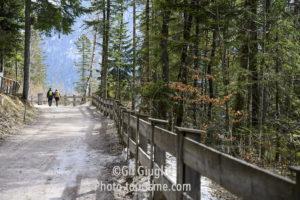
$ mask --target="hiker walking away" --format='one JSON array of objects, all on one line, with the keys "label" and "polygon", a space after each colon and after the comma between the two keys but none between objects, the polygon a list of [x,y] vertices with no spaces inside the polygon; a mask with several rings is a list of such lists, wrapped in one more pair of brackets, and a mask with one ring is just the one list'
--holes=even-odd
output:
[{"label": "hiker walking away", "polygon": [[52,89],[50,87],[47,93],[48,103],[49,107],[53,106],[52,105],[53,95]]},{"label": "hiker walking away", "polygon": [[60,99],[60,94],[58,90],[56,90],[54,94],[55,99],[56,103],[56,106],[58,106],[58,103]]}]

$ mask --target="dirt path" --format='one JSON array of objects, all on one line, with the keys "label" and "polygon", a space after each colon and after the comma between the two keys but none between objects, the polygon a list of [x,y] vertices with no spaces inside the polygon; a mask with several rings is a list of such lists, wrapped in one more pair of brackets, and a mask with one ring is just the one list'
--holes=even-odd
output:
[{"label": "dirt path", "polygon": [[56,108],[40,107],[41,115],[36,123],[21,130],[19,134],[13,136],[7,139],[4,143],[0,144],[0,200],[59,200],[112,199],[112,194],[100,191],[99,184],[102,180],[103,183],[110,181],[109,165],[115,161],[120,159],[120,153],[114,150],[117,143],[117,137],[110,133],[114,132],[111,128],[111,121],[99,115],[94,116],[94,110],[86,106],[80,107],[62,107]]}]

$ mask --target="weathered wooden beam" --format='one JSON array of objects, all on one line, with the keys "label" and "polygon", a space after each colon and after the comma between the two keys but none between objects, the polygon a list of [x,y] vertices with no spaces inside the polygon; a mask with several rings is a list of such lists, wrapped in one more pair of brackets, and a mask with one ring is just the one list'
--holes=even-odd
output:
[{"label": "weathered wooden beam", "polygon": [[[176,155],[176,163],[177,165],[176,170],[177,168],[176,174],[177,180],[177,184],[179,184],[183,185],[184,181],[184,168],[183,151],[183,146],[184,136],[183,132],[182,132],[178,130],[177,134],[176,147],[177,150]],[[181,191],[177,191],[176,194],[176,200],[182,200],[183,198],[183,192]]]},{"label": "weathered wooden beam", "polygon": [[150,169],[151,161],[150,162],[150,157],[143,149],[139,148],[138,150],[138,154],[139,160],[143,167],[145,167],[149,169]]},{"label": "weathered wooden beam", "polygon": [[152,144],[153,154],[154,152],[153,158],[153,162],[157,162],[161,168],[162,167],[164,169],[166,157],[166,154],[164,150],[158,146],[156,145],[155,140],[155,127],[158,125],[166,125],[170,122],[168,120],[158,119],[153,118],[149,118],[149,120],[151,123],[152,134],[151,132],[153,142]]},{"label": "weathered wooden beam", "polygon": [[154,132],[154,143],[160,148],[176,157],[176,142],[177,134],[176,134],[172,132],[159,127],[155,127]]},{"label": "weathered wooden beam", "polygon": [[176,129],[181,132],[188,133],[192,133],[197,134],[206,133],[206,131],[202,130],[195,129],[182,127],[175,126],[175,130]]},{"label": "weathered wooden beam", "polygon": [[148,118],[150,122],[154,123],[156,125],[164,124],[168,124],[170,122],[167,120],[152,118]]},{"label": "weathered wooden beam", "polygon": [[[190,184],[191,188],[191,191],[187,191],[188,195],[192,197],[194,199],[200,199],[201,192],[201,187],[200,180],[201,176],[199,172],[190,167],[184,163],[184,142],[186,133],[186,129],[179,127],[174,127],[177,131],[177,180],[177,184],[182,184],[180,185],[186,184]],[[183,198],[183,192],[178,190],[176,199],[178,200],[182,200]]]},{"label": "weathered wooden beam", "polygon": [[296,183],[295,192],[295,196],[294,198],[298,200],[300,199],[300,166],[291,166],[289,167],[292,172],[296,173]]},{"label": "weathered wooden beam", "polygon": [[[167,190],[163,190],[162,192],[166,198],[168,200],[175,200],[176,198],[176,192],[172,191],[171,188],[172,190],[172,186],[174,183],[171,179],[164,174],[163,174],[157,178],[154,179],[154,182],[157,184],[159,184],[163,186],[163,185],[167,185],[168,189]],[[155,163],[154,169],[156,170],[160,168],[161,167],[156,164]]]},{"label": "weathered wooden beam", "polygon": [[189,138],[184,138],[183,151],[183,158],[184,163],[200,173],[202,175],[211,179],[229,191],[244,199],[266,200],[269,199],[273,200],[286,199],[295,199],[293,198],[295,191],[295,183],[290,180],[280,176],[275,175],[268,171],[228,155],[206,146]]},{"label": "weathered wooden beam", "polygon": [[186,137],[188,137],[194,139],[196,141],[200,142],[201,140],[201,134],[206,134],[206,131],[202,130],[195,129],[182,127],[175,126],[175,128],[174,126],[175,130],[179,131],[185,134],[183,135]]},{"label": "weathered wooden beam", "polygon": [[140,135],[142,135],[148,140],[150,140],[151,134],[151,124],[148,122],[144,120],[140,119]]},{"label": "weathered wooden beam", "polygon": [[128,142],[129,146],[128,148],[131,153],[135,155],[136,153],[136,146],[137,146],[135,141],[134,141],[131,139],[129,139],[129,144]]}]

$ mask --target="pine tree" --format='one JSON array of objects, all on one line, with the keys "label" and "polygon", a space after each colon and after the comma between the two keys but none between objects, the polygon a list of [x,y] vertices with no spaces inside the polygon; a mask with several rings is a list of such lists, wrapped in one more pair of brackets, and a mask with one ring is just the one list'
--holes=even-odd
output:
[{"label": "pine tree", "polygon": [[83,34],[78,39],[75,43],[78,53],[78,60],[75,64],[78,73],[80,78],[79,79],[75,84],[76,85],[75,87],[77,92],[84,97],[86,96],[87,92],[87,82],[89,75],[90,65],[92,57],[92,46],[91,42],[87,36]]},{"label": "pine tree", "polygon": [[17,0],[13,0],[9,1],[1,0],[0,3],[1,10],[0,17],[0,36],[1,34],[0,41],[0,72],[3,72],[4,68],[5,60],[7,60],[15,56],[19,50],[20,51],[22,48],[21,44],[22,40],[22,34],[21,32],[22,28],[21,15],[22,17],[23,6],[22,2]]},{"label": "pine tree", "polygon": [[101,93],[104,98],[107,98],[108,96],[108,78],[107,80],[109,61],[109,45],[110,37],[111,11],[111,1],[109,0],[103,0],[103,8],[102,6],[103,13],[102,22],[103,30],[102,39],[103,37],[102,47],[102,51],[101,74]]},{"label": "pine tree", "polygon": [[[114,23],[112,24],[111,33],[111,39],[110,54],[109,73],[114,81],[115,89],[115,98],[121,101],[121,91],[124,91],[125,95],[124,87],[129,89],[131,84],[129,79],[131,75],[132,65],[132,47],[131,40],[127,32],[128,23],[124,23],[124,12],[127,6],[124,4],[123,0],[118,0],[117,4],[115,16],[113,18]],[[129,99],[130,96],[125,97]]]},{"label": "pine tree", "polygon": [[44,58],[42,50],[40,44],[41,46],[41,38],[40,34],[36,31],[32,31],[31,49],[30,53],[31,55],[31,59],[30,57],[31,63],[30,73],[31,75],[31,85],[33,85],[33,89],[34,89],[40,92],[43,91],[45,85],[46,77],[46,67],[43,61]]},{"label": "pine tree", "polygon": [[131,109],[134,110],[135,110],[136,106],[136,75],[137,57],[137,44],[136,23],[137,25],[136,20],[137,19],[136,12],[136,0],[133,0],[132,3],[132,15],[133,13],[132,20],[132,41],[132,89],[132,93],[131,102],[132,106]]}]

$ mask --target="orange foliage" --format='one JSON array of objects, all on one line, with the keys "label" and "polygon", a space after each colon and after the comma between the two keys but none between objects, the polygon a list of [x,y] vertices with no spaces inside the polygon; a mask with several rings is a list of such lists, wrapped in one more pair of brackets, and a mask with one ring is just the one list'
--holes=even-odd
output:
[{"label": "orange foliage", "polygon": [[192,76],[192,79],[195,80],[199,80],[200,79],[200,75],[196,74]]},{"label": "orange foliage", "polygon": [[170,89],[174,90],[181,94],[176,95],[172,97],[172,100],[177,101],[185,101],[192,104],[199,104],[203,103],[208,104],[210,103],[216,106],[222,106],[227,102],[230,100],[233,95],[231,94],[228,95],[223,97],[215,98],[211,98],[207,95],[202,95],[199,89],[199,88],[192,86],[193,85],[184,84],[180,82],[173,82],[168,85]]},{"label": "orange foliage", "polygon": [[209,80],[215,80],[215,78],[211,75],[206,75],[206,79]]},{"label": "orange foliage", "polygon": [[180,82],[174,82],[169,84],[169,88],[170,88],[176,91],[177,92],[187,93],[194,94],[198,92],[198,89],[195,87],[190,85],[184,84]]}]

